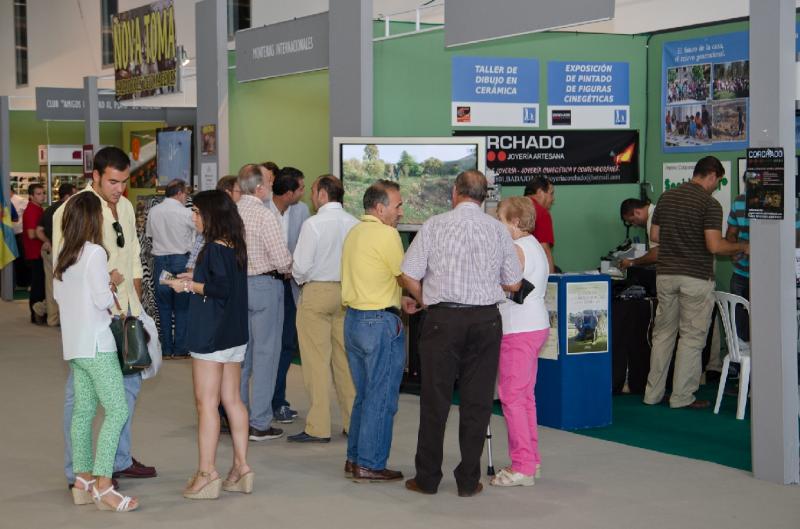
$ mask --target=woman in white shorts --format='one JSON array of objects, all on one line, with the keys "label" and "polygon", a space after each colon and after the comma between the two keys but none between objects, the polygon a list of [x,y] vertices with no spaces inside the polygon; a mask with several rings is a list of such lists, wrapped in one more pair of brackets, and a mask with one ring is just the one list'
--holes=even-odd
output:
[{"label": "woman in white shorts", "polygon": [[[169,282],[174,291],[192,293],[189,306],[189,325],[187,343],[192,359],[193,383],[199,422],[198,433],[199,466],[184,491],[183,496],[190,499],[216,499],[222,491],[252,493],[254,474],[246,460],[248,441],[248,414],[240,396],[241,362],[244,358],[248,339],[247,257],[243,223],[233,200],[223,191],[214,190],[198,193],[193,199],[193,219],[197,230],[207,242],[200,253],[191,278],[182,276]],[[227,414],[233,442],[233,463],[226,479],[222,480],[215,467],[216,452],[220,429],[220,420],[218,409],[220,401]]]}]

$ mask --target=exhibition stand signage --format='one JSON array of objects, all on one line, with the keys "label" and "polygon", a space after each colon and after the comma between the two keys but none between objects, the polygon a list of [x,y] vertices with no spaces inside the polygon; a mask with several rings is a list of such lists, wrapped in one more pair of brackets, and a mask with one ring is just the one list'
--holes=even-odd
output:
[{"label": "exhibition stand signage", "polygon": [[551,129],[564,128],[591,129],[629,128],[630,124],[629,86],[629,64],[625,62],[576,62],[550,61],[548,65],[548,124]]},{"label": "exhibition stand signage", "polygon": [[[67,88],[35,87],[36,115],[37,120],[62,121],[85,121],[85,99],[86,91],[78,88]],[[99,114],[99,121],[146,121],[151,122],[166,121],[166,112],[164,108],[140,106],[124,105],[116,101],[114,95],[106,94],[100,94],[98,98]]]},{"label": "exhibition stand signage", "polygon": [[[663,184],[662,193],[670,189],[677,187],[686,182],[692,179],[696,162],[674,162],[666,163],[662,164],[663,176],[662,180]],[[727,220],[730,211],[731,203],[731,183],[732,179],[731,164],[729,160],[720,161],[725,171],[725,175],[720,181],[712,195],[721,205],[723,212],[723,221]]]},{"label": "exhibition stand signage", "polygon": [[749,47],[748,32],[736,32],[695,39],[668,42],[663,45],[662,76],[662,110],[661,115],[663,152],[695,152],[745,149],[748,144],[747,134],[749,114]]},{"label": "exhibition stand signage", "polygon": [[784,219],[784,171],[784,149],[780,147],[770,147],[766,148],[753,148],[747,149],[746,193],[746,211],[748,219],[759,219],[780,220]]},{"label": "exhibition stand signage", "polygon": [[173,93],[177,91],[178,76],[177,72],[175,18],[173,0],[160,0],[144,6],[111,16],[112,33],[114,49],[115,87],[117,101]]},{"label": "exhibition stand signage", "polygon": [[452,58],[451,124],[455,127],[471,126],[494,127],[539,127],[539,60],[524,58],[474,57],[458,56]]},{"label": "exhibition stand signage", "polygon": [[329,14],[326,12],[262,27],[238,31],[235,36],[236,48],[236,78],[238,82],[244,82],[329,68]]},{"label": "exhibition stand signage", "polygon": [[487,176],[494,179],[494,183],[506,186],[524,186],[535,176],[546,176],[556,185],[636,183],[639,179],[638,158],[638,130],[604,131],[565,131],[528,132],[514,131],[482,131],[456,132],[456,134],[486,135],[486,156]]},{"label": "exhibition stand signage", "polygon": [[557,290],[557,331],[550,329],[556,333],[558,345],[555,355],[549,354],[540,357],[535,391],[538,421],[541,425],[567,430],[607,426],[612,420],[611,356],[610,295],[611,284],[609,276],[601,274],[565,274],[550,276],[548,291],[551,286]]}]

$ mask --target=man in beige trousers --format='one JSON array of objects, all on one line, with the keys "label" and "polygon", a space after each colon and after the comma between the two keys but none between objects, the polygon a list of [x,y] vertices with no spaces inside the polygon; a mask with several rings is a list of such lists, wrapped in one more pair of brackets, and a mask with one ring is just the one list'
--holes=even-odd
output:
[{"label": "man in beige trousers", "polygon": [[344,346],[344,309],[341,298],[341,260],[344,241],[351,228],[358,224],[358,220],[343,209],[342,203],[344,192],[341,180],[331,175],[323,175],[314,182],[311,191],[311,200],[318,213],[303,222],[295,250],[292,274],[296,282],[302,287],[297,310],[297,328],[303,376],[310,403],[304,431],[288,437],[288,442],[309,442],[328,443],[331,437],[330,392],[331,374],[336,391],[345,432],[349,429],[350,416],[355,395],[355,391]]},{"label": "man in beige trousers", "polygon": [[645,404],[658,404],[664,397],[667,374],[677,334],[680,334],[676,355],[672,393],[668,401],[671,408],[707,408],[711,402],[696,400],[694,393],[698,390],[701,373],[701,354],[706,342],[714,301],[714,255],[733,255],[749,251],[748,243],[730,243],[722,237],[722,209],[718,201],[711,196],[724,175],[724,168],[717,158],[710,155],[697,162],[691,180],[663,193],[654,212],[650,236],[650,240],[659,244],[656,285],[658,297],[658,304],[653,333],[650,367],[644,399]]}]

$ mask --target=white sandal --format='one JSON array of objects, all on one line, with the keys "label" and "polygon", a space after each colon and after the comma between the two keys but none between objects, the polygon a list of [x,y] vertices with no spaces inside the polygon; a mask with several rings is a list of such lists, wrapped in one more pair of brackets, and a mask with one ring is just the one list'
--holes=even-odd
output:
[{"label": "white sandal", "polygon": [[521,474],[510,469],[503,468],[489,483],[494,486],[504,487],[523,486],[533,486],[535,483],[534,476]]},{"label": "white sandal", "polygon": [[[131,505],[134,500],[132,497],[120,495],[111,484],[106,490],[101,493],[96,487],[93,487],[92,492],[93,500],[98,509],[104,511],[114,511],[118,513],[129,512],[137,509],[139,505]],[[109,492],[122,499],[115,509],[111,506],[103,502],[103,497],[109,494]]]},{"label": "white sandal", "polygon": [[[79,476],[75,476],[75,482],[71,489],[74,505],[85,505],[93,503],[93,500],[91,490],[96,480],[93,479],[88,481]],[[78,488],[78,483],[80,483],[84,488]]]}]

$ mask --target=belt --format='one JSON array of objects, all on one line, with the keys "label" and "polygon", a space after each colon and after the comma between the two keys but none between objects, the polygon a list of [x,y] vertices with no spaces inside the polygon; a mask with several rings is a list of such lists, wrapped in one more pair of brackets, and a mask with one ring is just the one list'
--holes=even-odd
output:
[{"label": "belt", "polygon": [[387,307],[379,310],[391,313],[399,317],[401,317],[401,313],[399,309],[397,307],[391,306],[392,307]]},{"label": "belt", "polygon": [[496,304],[488,305],[475,305],[465,304],[450,302],[442,302],[429,306],[429,308],[437,308],[460,309],[472,309],[491,308],[495,308],[498,306]]},{"label": "belt", "polygon": [[276,270],[271,270],[273,271],[265,272],[258,275],[269,276],[279,280],[284,280],[284,275],[280,273]]}]

